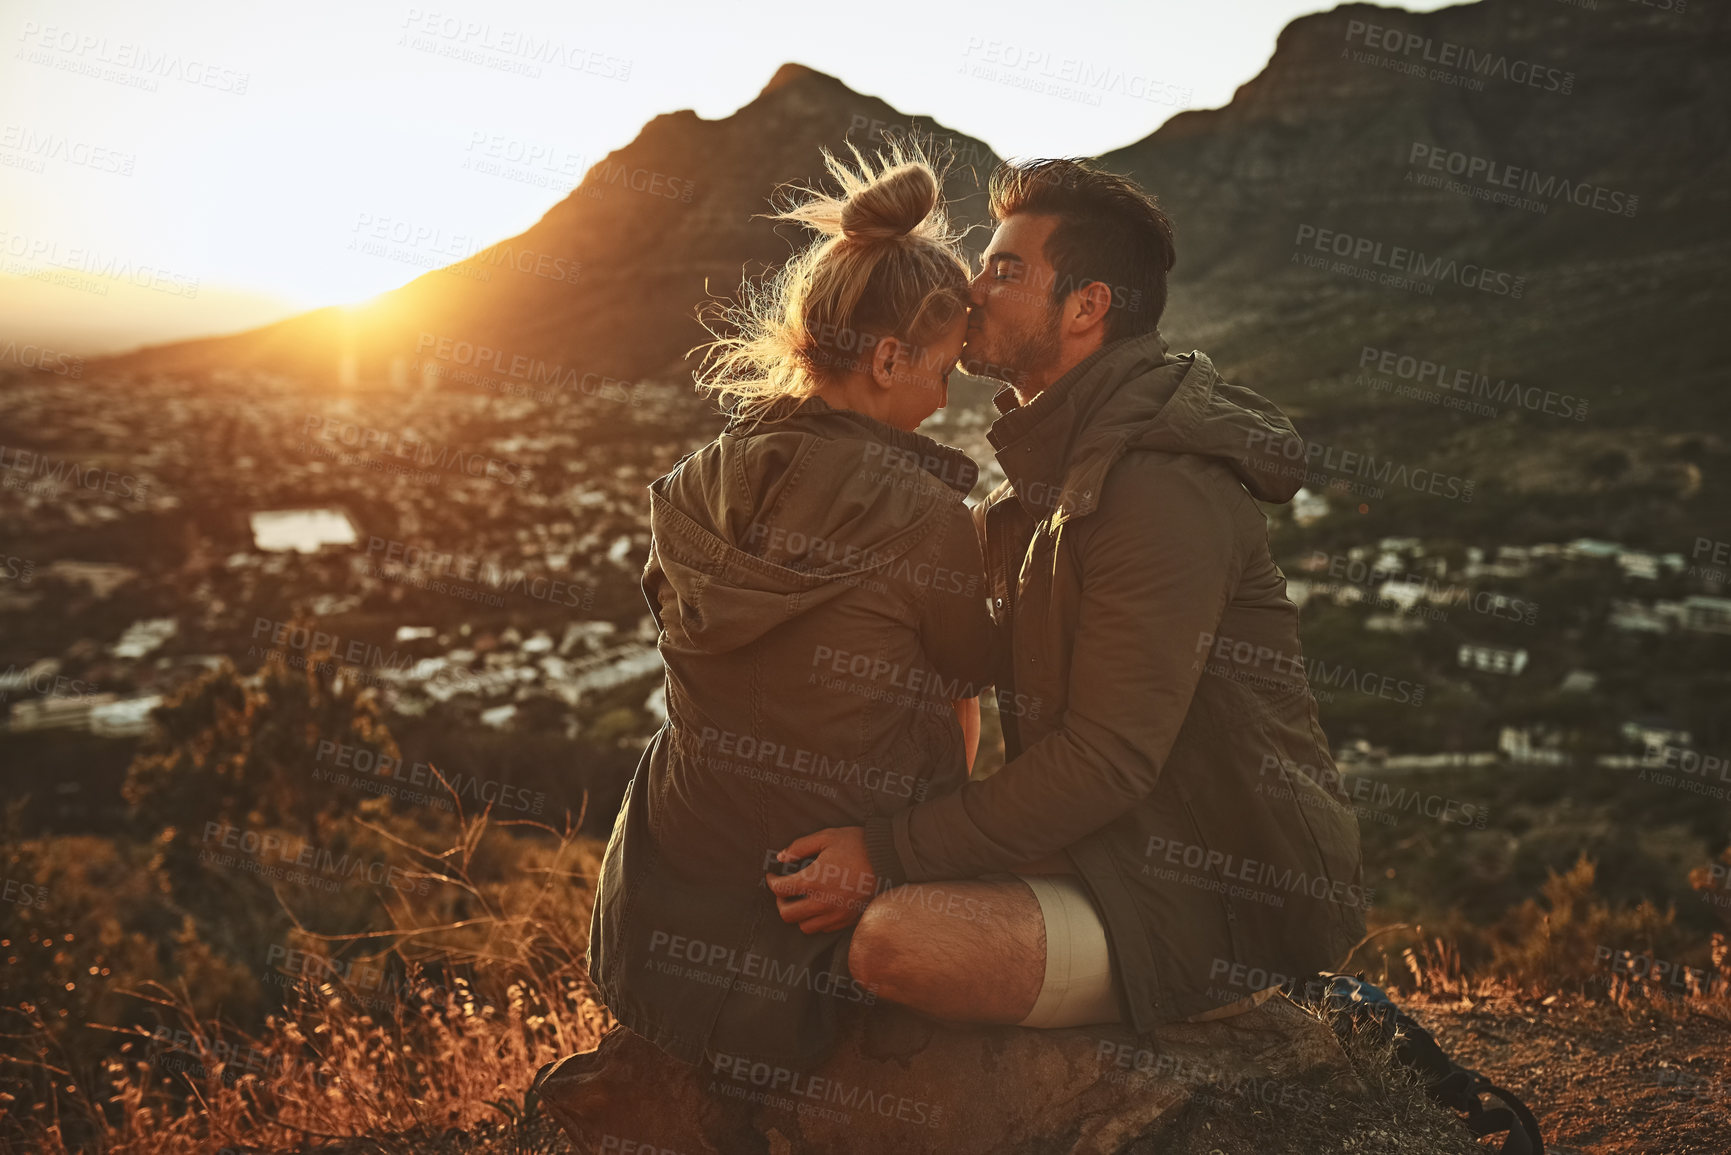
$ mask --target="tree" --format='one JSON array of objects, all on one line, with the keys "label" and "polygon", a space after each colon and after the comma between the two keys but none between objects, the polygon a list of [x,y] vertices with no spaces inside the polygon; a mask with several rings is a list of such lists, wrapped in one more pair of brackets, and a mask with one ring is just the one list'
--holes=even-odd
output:
[{"label": "tree", "polygon": [[354,796],[332,789],[324,780],[340,766],[377,765],[381,758],[396,760],[400,754],[373,696],[335,668],[328,653],[315,652],[307,656],[274,654],[255,678],[242,678],[228,662],[194,682],[152,714],[153,730],[129,768],[123,792],[141,836],[148,839],[165,829],[189,831],[195,840],[210,822],[280,826],[307,832],[332,810],[353,806]]}]

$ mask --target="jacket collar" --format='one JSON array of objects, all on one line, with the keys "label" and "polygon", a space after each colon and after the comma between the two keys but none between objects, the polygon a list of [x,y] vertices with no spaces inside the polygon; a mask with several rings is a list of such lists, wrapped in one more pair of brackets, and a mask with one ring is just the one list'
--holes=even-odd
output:
[{"label": "jacket collar", "polygon": [[1018,403],[1014,390],[1008,386],[993,397],[1001,415],[987,433],[996,457],[1024,510],[1037,521],[1052,517],[1055,524],[1094,511],[1105,470],[1123,447],[1101,447],[1108,451],[1099,468],[1075,469],[1071,457],[1078,438],[1100,405],[1125,378],[1113,370],[1118,363],[1146,356],[1154,345],[1163,356],[1168,346],[1158,333],[1119,339],[1096,350],[1025,405]]},{"label": "jacket collar", "polygon": [[821,397],[813,396],[804,398],[784,397],[772,404],[759,419],[731,418],[723,435],[748,436],[754,433],[796,430],[827,438],[853,438],[879,442],[897,450],[965,498],[971,492],[979,473],[978,466],[966,453],[921,434],[902,430],[857,411],[832,406]]}]

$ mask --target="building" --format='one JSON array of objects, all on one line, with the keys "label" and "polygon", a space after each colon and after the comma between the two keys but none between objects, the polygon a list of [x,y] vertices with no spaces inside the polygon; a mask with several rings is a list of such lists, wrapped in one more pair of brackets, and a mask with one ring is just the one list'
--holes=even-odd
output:
[{"label": "building", "polygon": [[1557,745],[1559,735],[1549,729],[1526,727],[1502,727],[1499,734],[1498,751],[1513,763],[1531,765],[1566,765],[1569,761],[1568,753]]},{"label": "building", "polygon": [[1458,662],[1461,668],[1516,677],[1526,668],[1529,653],[1524,649],[1507,649],[1467,643],[1460,646],[1458,652]]},{"label": "building", "polygon": [[1650,605],[1631,600],[1614,600],[1606,621],[1612,628],[1627,632],[1670,633],[1674,624],[1674,616],[1666,612],[1665,603]]},{"label": "building", "polygon": [[1325,517],[1329,512],[1329,502],[1324,496],[1310,492],[1307,488],[1301,488],[1294,497],[1291,506],[1295,523],[1302,526],[1311,524]]},{"label": "building", "polygon": [[1681,625],[1683,629],[1692,632],[1731,635],[1731,599],[1696,595],[1685,598],[1681,604]]}]

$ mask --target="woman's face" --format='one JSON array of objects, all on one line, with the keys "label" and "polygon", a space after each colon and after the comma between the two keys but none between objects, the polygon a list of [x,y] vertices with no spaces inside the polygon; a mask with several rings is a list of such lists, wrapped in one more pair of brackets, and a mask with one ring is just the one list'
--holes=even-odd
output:
[{"label": "woman's face", "polygon": [[965,314],[923,346],[898,341],[893,364],[888,367],[875,365],[873,374],[882,393],[882,420],[896,428],[912,431],[947,403],[947,388],[950,375],[955,369],[967,336],[967,323]]}]

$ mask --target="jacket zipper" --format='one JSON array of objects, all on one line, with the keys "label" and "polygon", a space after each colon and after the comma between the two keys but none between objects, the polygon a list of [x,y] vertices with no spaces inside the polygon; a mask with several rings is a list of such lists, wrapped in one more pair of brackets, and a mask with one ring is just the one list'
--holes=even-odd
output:
[{"label": "jacket zipper", "polygon": [[[1004,586],[1004,602],[1001,623],[1006,632],[1005,665],[1011,679],[1010,687],[999,687],[999,703],[1007,699],[1013,704],[1015,700],[1016,653],[1015,620],[1016,593],[1019,583],[1020,567],[1011,555],[1007,522],[1012,513],[1021,510],[1018,504],[1014,511],[1006,511],[998,517],[998,549],[1003,562]],[[1019,719],[1013,711],[1007,713],[1000,708],[1000,727],[1006,739],[1006,757],[1011,758],[1019,756],[1022,747],[1019,730]],[[991,530],[992,516],[996,510],[988,511],[988,534]],[[1013,503],[1019,500],[1012,494],[1003,504]]]}]

